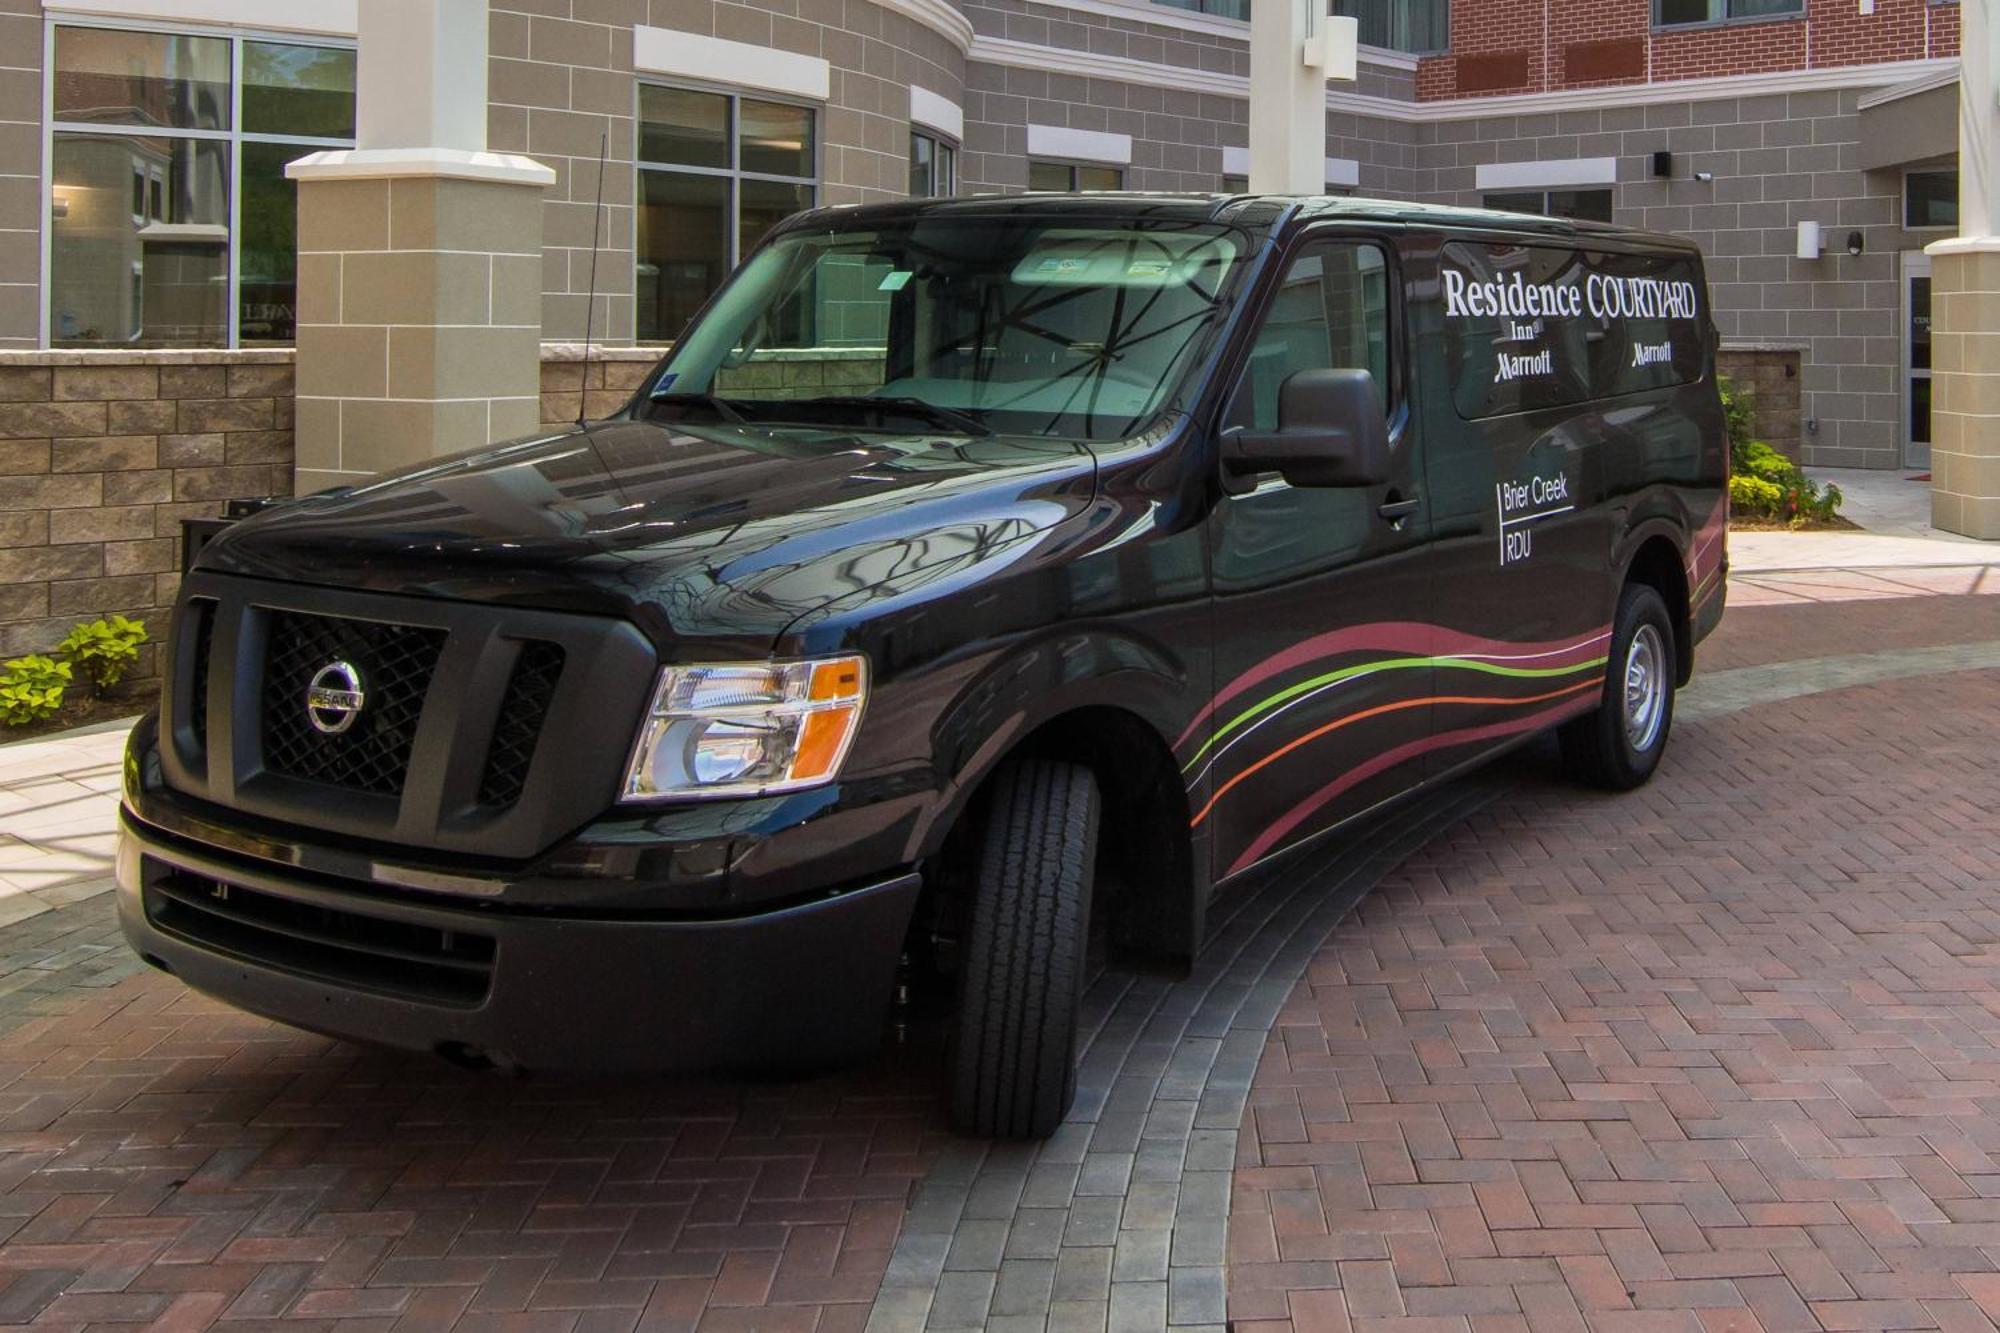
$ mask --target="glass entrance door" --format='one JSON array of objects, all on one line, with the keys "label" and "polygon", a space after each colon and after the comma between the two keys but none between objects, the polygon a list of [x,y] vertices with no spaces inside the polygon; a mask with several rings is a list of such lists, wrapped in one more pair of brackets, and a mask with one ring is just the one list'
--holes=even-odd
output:
[{"label": "glass entrance door", "polygon": [[1916,250],[1902,255],[1904,331],[1904,363],[1906,375],[1907,432],[1904,449],[1904,464],[1911,468],[1929,468],[1931,435],[1931,264],[1929,255]]}]

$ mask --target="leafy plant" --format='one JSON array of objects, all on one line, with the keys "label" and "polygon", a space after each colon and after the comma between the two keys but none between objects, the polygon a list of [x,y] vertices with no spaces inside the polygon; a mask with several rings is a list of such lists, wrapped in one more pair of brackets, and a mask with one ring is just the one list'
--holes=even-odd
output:
[{"label": "leafy plant", "polygon": [[75,627],[59,646],[58,651],[81,669],[95,694],[101,695],[121,680],[129,668],[137,663],[139,646],[149,640],[148,630],[142,622],[114,614]]},{"label": "leafy plant", "polygon": [[36,654],[8,661],[0,675],[0,725],[22,726],[54,716],[61,708],[66,691],[72,679],[72,666],[67,662],[59,662],[47,656]]},{"label": "leafy plant", "polygon": [[1812,482],[1798,465],[1764,441],[1755,438],[1754,404],[1751,397],[1723,378],[1720,385],[1732,463],[1730,494],[1732,512],[1740,516],[1778,519],[1795,528],[1836,518],[1843,498],[1838,486]]}]

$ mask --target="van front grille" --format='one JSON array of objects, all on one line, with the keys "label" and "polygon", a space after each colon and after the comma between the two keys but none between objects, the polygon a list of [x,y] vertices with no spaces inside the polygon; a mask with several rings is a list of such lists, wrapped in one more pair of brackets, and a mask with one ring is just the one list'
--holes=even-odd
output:
[{"label": "van front grille", "polygon": [[187,615],[194,636],[189,701],[189,728],[196,741],[205,751],[207,743],[208,702],[207,697],[217,604],[212,599],[196,598],[189,601]]},{"label": "van front grille", "polygon": [[489,992],[497,945],[490,936],[446,930],[355,912],[316,906],[202,876],[149,858],[144,862],[143,899],[147,920],[163,933],[257,965],[392,996],[428,1002],[470,1006],[480,1003]]},{"label": "van front grille", "polygon": [[522,796],[545,718],[554,697],[566,654],[559,644],[533,640],[522,645],[491,738],[479,795],[480,804],[497,808],[513,806]]},{"label": "van front grille", "polygon": [[[402,793],[424,704],[447,634],[439,629],[271,610],[268,614],[262,699],[264,764],[271,771],[348,790],[394,797]],[[341,660],[352,664],[360,678],[364,703],[349,730],[330,735],[314,726],[306,704],[309,687],[324,668]]]}]

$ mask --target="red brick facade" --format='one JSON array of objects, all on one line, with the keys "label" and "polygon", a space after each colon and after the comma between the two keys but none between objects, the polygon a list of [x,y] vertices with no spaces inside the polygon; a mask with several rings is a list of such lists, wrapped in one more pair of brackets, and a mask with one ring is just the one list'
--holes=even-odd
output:
[{"label": "red brick facade", "polygon": [[1676,29],[1654,29],[1651,24],[1652,0],[1461,0],[1452,7],[1451,53],[1422,60],[1417,77],[1418,96],[1425,100],[1677,80],[1948,57],[1958,53],[1958,5],[1927,0],[1876,0],[1874,14],[1861,14],[1856,0],[1807,0],[1807,13],[1797,17]]}]

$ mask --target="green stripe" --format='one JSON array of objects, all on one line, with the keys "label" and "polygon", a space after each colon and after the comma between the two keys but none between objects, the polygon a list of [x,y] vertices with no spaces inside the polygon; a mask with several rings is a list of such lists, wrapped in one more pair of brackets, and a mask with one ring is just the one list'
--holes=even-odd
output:
[{"label": "green stripe", "polygon": [[1290,699],[1319,687],[1356,676],[1384,670],[1404,669],[1424,666],[1468,670],[1494,675],[1517,678],[1546,678],[1573,674],[1605,665],[1609,657],[1600,657],[1569,666],[1544,668],[1524,668],[1453,657],[1411,657],[1380,660],[1348,667],[1295,684],[1256,703],[1221,727],[1196,751],[1183,769],[1184,773],[1192,770],[1212,747],[1242,725]]}]

